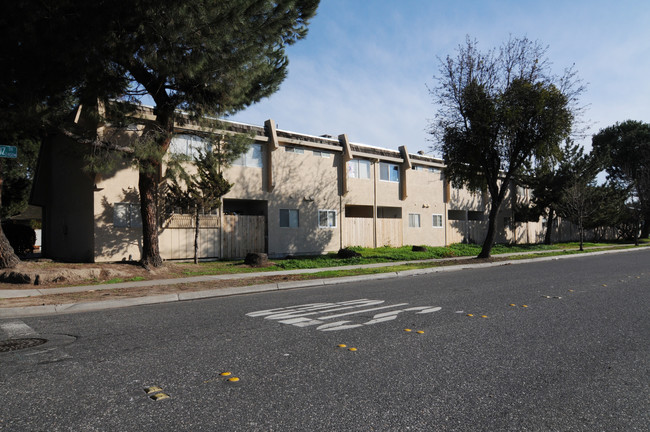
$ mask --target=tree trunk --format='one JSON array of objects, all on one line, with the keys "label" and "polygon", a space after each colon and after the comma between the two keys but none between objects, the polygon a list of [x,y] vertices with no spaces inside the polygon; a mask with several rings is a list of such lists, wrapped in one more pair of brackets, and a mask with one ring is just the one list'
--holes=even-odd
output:
[{"label": "tree trunk", "polygon": [[20,262],[20,260],[15,253],[4,233],[0,226],[0,269],[13,268],[17,266]]},{"label": "tree trunk", "polygon": [[640,238],[645,239],[647,239],[650,235],[650,217],[649,215],[645,215],[641,230]]},{"label": "tree trunk", "polygon": [[[162,266],[163,262],[159,250],[158,227],[158,204],[157,200],[158,184],[162,162],[155,155],[146,160],[140,160],[139,187],[142,219],[143,245],[141,263],[145,268]],[[170,143],[174,125],[173,114],[174,107],[157,101],[158,113],[156,118],[157,130],[154,135],[156,140],[156,144],[162,150],[161,155],[166,152]]]},{"label": "tree trunk", "polygon": [[200,213],[199,208],[200,207],[196,206],[195,211],[195,228],[194,249],[194,264],[198,264],[198,243],[199,235]]},{"label": "tree trunk", "polygon": [[139,186],[141,209],[142,222],[143,244],[141,260],[142,266],[146,268],[153,267],[160,267],[163,263],[159,251],[156,195],[157,189],[157,174],[151,169],[141,169],[139,175]]},{"label": "tree trunk", "polygon": [[496,225],[498,212],[500,207],[501,201],[495,203],[493,200],[489,214],[488,223],[488,229],[486,237],[482,246],[481,252],[479,253],[478,258],[490,258],[491,249],[492,249],[496,235]]},{"label": "tree trunk", "polygon": [[581,216],[579,219],[579,249],[580,251],[584,251],[584,246],[583,248],[584,240],[584,234],[583,219]]},{"label": "tree trunk", "polygon": [[[20,261],[18,257],[15,253],[3,231],[0,224],[0,269],[13,268],[17,266]],[[0,209],[2,204],[2,188],[3,184],[2,175],[2,162],[0,162]]]},{"label": "tree trunk", "polygon": [[545,245],[551,245],[553,244],[552,239],[552,233],[555,216],[553,209],[549,209],[549,214],[547,220],[547,224],[544,242]]}]

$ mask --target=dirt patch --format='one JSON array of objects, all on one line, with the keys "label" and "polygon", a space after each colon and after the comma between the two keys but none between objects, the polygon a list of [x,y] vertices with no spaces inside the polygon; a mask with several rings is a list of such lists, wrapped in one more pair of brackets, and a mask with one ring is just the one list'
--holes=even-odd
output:
[{"label": "dirt patch", "polygon": [[0,299],[0,308],[65,304],[141,297],[164,294],[170,294],[182,292],[192,292],[269,283],[274,283],[301,280],[305,279],[304,275],[280,275],[276,276],[270,276],[230,280],[216,280],[208,282],[187,283],[129,288],[92,290],[76,293],[69,293],[7,299]]},{"label": "dirt patch", "polygon": [[12,273],[17,273],[26,276],[26,283],[0,283],[0,289],[33,289],[35,284],[40,288],[46,288],[103,283],[111,281],[117,282],[126,281],[176,278],[186,276],[185,271],[189,263],[165,263],[164,267],[147,270],[136,263],[63,263],[48,261],[26,261],[20,263],[16,268],[0,271],[0,282],[3,274],[8,276]]}]

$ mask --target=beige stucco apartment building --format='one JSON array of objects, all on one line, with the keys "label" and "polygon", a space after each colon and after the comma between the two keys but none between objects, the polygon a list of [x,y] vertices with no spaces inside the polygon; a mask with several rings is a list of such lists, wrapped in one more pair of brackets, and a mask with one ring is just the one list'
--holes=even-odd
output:
[{"label": "beige stucco apartment building", "polygon": [[[441,246],[462,241],[481,243],[485,236],[488,207],[485,196],[454,188],[444,179],[442,160],[421,154],[409,154],[404,145],[398,151],[352,143],[345,134],[337,137],[307,135],[279,130],[271,119],[262,127],[224,121],[220,126],[232,133],[248,133],[254,135],[254,144],[226,172],[226,178],[233,184],[220,209],[208,212],[201,218],[199,257],[204,258],[239,258],[250,252],[267,252],[270,257],[305,254],[319,254],[349,246],[371,247],[413,245]],[[140,258],[142,237],[139,205],[137,168],[124,161],[108,174],[91,175],[84,172],[84,153],[88,153],[88,146],[73,146],[66,137],[59,138],[43,146],[31,202],[43,207],[43,251],[48,257],[76,261],[109,261],[136,260]],[[164,259],[187,259],[193,256],[194,228],[191,216],[177,213],[161,218],[159,232],[161,254]],[[527,194],[512,188],[498,219],[498,242],[540,242],[543,235],[542,222],[514,223],[512,201]],[[132,125],[123,130],[106,125],[96,126],[102,139],[117,142],[131,139],[142,129],[142,122],[153,119],[153,109],[142,106]],[[169,151],[191,153],[193,148],[202,145],[201,128],[190,124],[178,127]],[[76,120],[83,124],[83,115],[79,112]]]}]

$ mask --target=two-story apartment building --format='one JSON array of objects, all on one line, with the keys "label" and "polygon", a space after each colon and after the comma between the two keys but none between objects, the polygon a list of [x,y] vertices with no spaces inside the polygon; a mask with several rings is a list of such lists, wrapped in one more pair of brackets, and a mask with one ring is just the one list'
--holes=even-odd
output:
[{"label": "two-story apartment building", "polygon": [[[232,133],[248,133],[254,137],[250,149],[226,170],[225,176],[233,185],[219,209],[206,209],[200,224],[200,258],[236,258],[253,251],[266,252],[271,256],[324,253],[348,246],[421,245],[440,246],[463,241],[482,242],[486,231],[487,201],[484,196],[453,188],[445,179],[442,160],[421,154],[410,154],[402,144],[397,151],[350,142],[345,134],[336,137],[307,135],[277,129],[273,120],[267,120],[263,127],[225,121],[218,126]],[[139,259],[142,239],[138,189],[138,170],[127,161],[119,161],[109,173],[89,174],[84,171],[84,155],[90,151],[87,145],[73,144],[64,136],[43,145],[31,202],[43,207],[43,251],[49,257],[78,261],[114,261]],[[193,256],[194,229],[191,216],[179,211],[161,218],[158,234],[163,259],[187,259]],[[538,242],[542,237],[542,223],[514,223],[511,205],[504,205],[498,223],[498,242]],[[108,124],[96,126],[101,139],[118,143],[133,139],[154,116],[151,108],[141,106],[130,127],[117,129]],[[201,135],[207,133],[204,128],[189,123],[178,127],[168,151],[191,154],[197,146],[206,145]]]}]

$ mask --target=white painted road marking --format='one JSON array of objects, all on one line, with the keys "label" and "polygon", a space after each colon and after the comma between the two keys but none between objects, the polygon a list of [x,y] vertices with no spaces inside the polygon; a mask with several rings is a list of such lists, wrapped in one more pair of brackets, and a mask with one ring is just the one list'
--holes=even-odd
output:
[{"label": "white painted road marking", "polygon": [[31,336],[36,335],[36,332],[30,327],[21,321],[14,321],[10,322],[7,322],[0,324],[0,328],[7,334],[9,338],[13,338]]},{"label": "white painted road marking", "polygon": [[[403,308],[410,303],[401,303],[357,310],[351,310],[385,303],[384,300],[359,299],[350,301],[331,303],[313,303],[294,306],[290,307],[269,309],[247,313],[246,316],[253,317],[262,317],[266,319],[278,321],[279,323],[302,327],[318,325],[317,330],[324,331],[335,331],[361,327],[367,325],[371,325],[396,319],[401,312],[413,312],[417,314],[426,314],[439,311],[442,307],[422,306]],[[354,323],[349,320],[344,320],[326,323],[325,321],[346,316],[368,313],[393,308],[401,308],[399,309],[375,314],[370,321],[359,323]],[[331,312],[348,311],[332,315]]]}]

